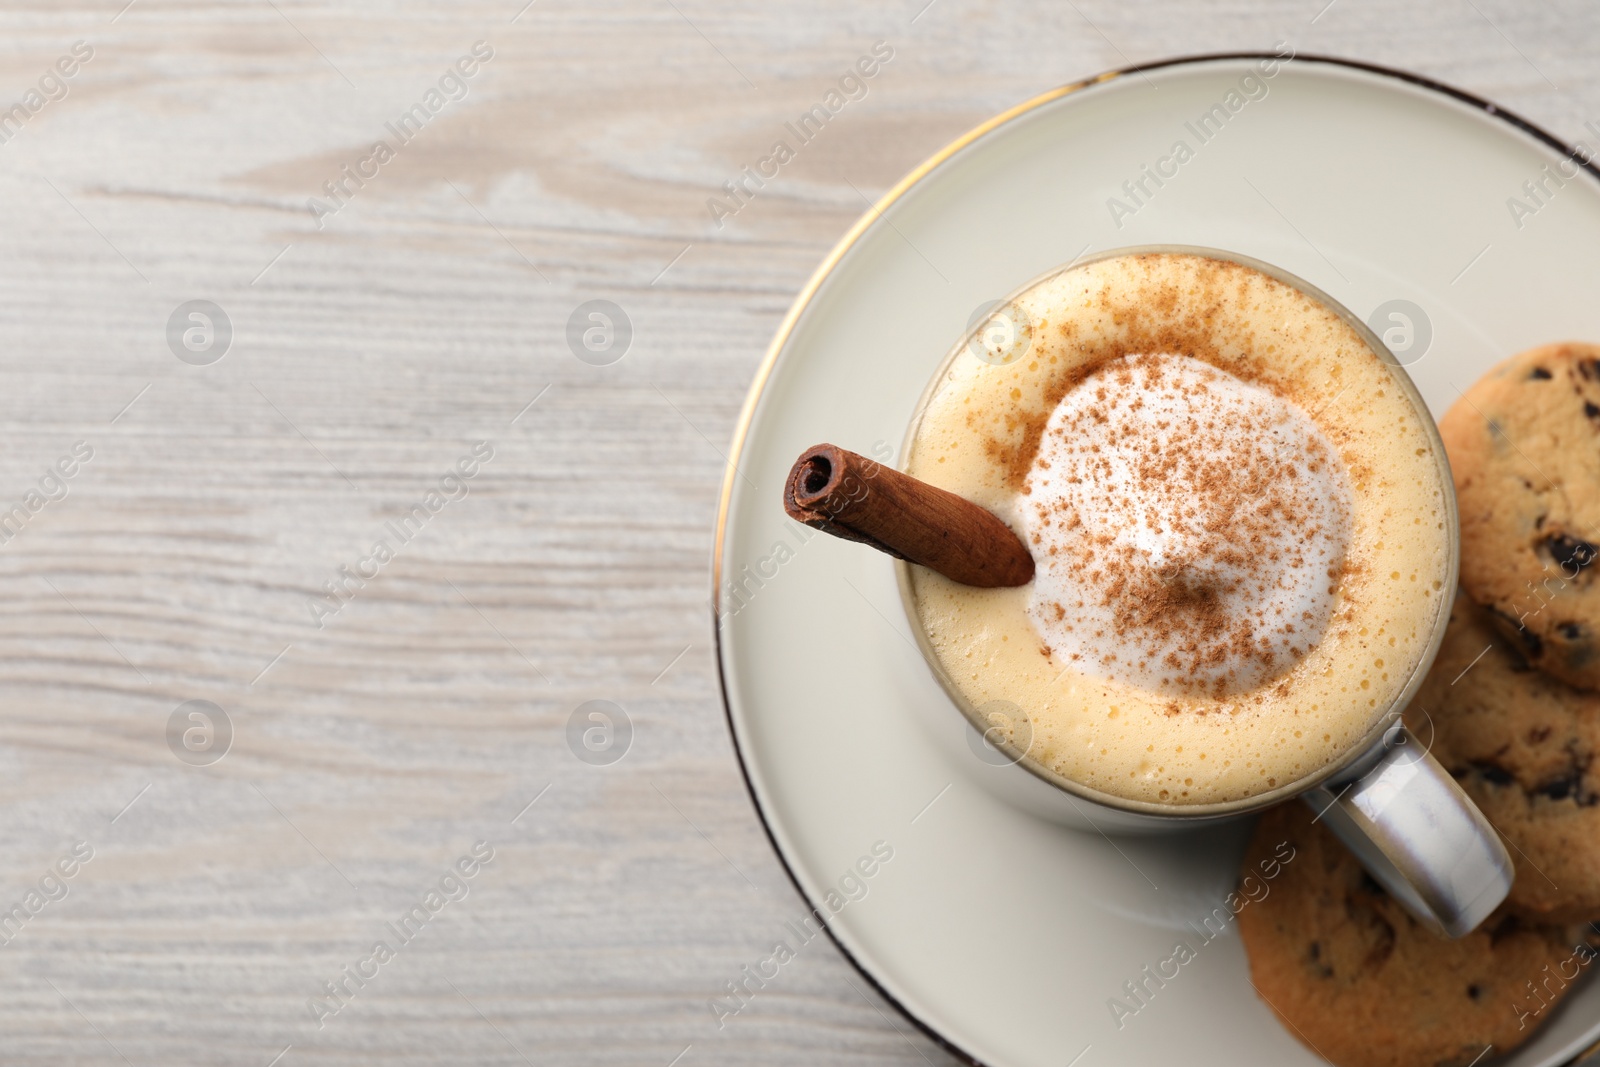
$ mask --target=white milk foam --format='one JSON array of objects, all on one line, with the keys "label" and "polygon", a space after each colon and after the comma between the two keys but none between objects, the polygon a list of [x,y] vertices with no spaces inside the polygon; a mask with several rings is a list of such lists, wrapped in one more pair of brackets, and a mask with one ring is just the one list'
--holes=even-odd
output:
[{"label": "white milk foam", "polygon": [[1010,302],[1021,327],[1003,352],[957,350],[935,385],[907,450],[906,472],[991,509],[1027,538],[1038,566],[1034,582],[1019,588],[977,589],[912,566],[914,608],[943,673],[971,707],[1007,700],[1028,714],[1028,759],[1056,774],[1111,796],[1171,806],[1234,801],[1293,784],[1344,756],[1392,707],[1425,660],[1442,612],[1448,612],[1450,489],[1424,415],[1413,407],[1396,369],[1336,312],[1282,282],[1240,264],[1185,254],[1138,254],[1099,260],[1050,276]]},{"label": "white milk foam", "polygon": [[1126,356],[1101,366],[1071,389],[1051,414],[1023,489],[1022,523],[1038,565],[1027,614],[1054,656],[1090,674],[1161,692],[1226,694],[1248,689],[1287,671],[1319,641],[1332,615],[1350,536],[1350,489],[1332,445],[1304,412],[1280,397],[1187,355]]}]

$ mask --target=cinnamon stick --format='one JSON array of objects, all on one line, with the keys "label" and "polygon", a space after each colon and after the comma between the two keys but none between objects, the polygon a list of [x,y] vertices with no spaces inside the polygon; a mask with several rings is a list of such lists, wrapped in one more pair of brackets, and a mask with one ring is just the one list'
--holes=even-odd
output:
[{"label": "cinnamon stick", "polygon": [[1025,585],[1034,575],[1034,562],[1028,548],[1004,522],[980,505],[832,444],[819,444],[803,452],[793,466],[784,486],[784,506],[789,517],[829,534],[868,545],[893,556],[928,567],[959,583],[986,588]]}]

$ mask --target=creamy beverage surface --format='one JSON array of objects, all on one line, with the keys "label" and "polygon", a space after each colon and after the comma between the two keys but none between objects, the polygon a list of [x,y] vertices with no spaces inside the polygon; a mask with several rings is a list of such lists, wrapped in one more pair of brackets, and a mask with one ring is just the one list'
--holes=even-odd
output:
[{"label": "creamy beverage surface", "polygon": [[1243,265],[1186,254],[1150,253],[1100,260],[1054,275],[1022,294],[949,363],[915,431],[906,472],[990,508],[1023,536],[1037,562],[1034,581],[1019,588],[979,589],[912,567],[916,610],[945,673],[975,708],[1000,700],[1027,712],[1029,758],[1073,781],[1127,799],[1177,805],[1233,801],[1291,784],[1342,757],[1391,706],[1428,650],[1439,613],[1448,610],[1448,498],[1430,436],[1392,370],[1338,314],[1290,286]]}]

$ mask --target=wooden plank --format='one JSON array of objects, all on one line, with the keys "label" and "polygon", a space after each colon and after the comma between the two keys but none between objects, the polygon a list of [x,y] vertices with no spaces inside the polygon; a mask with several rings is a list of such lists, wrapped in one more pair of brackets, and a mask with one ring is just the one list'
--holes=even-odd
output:
[{"label": "wooden plank", "polygon": [[[1593,9],[1330,6],[1253,1],[1215,12],[1178,5],[931,4],[719,7],[703,1],[340,5],[110,2],[72,9],[18,3],[0,14],[0,100],[20,99],[80,39],[94,55],[0,150],[0,277],[7,313],[0,317],[0,503],[13,507],[81,440],[94,454],[0,551],[0,899],[19,898],[80,840],[94,854],[0,955],[0,1048],[9,1062],[269,1064],[332,1063],[940,1063],[948,1061],[821,940],[722,1030],[706,1003],[801,910],[756,821],[730,750],[711,662],[707,559],[726,442],[755,365],[793,295],[863,203],[977,120],[1040,90],[1133,60],[1294,40],[1301,49],[1406,65],[1488,95],[1572,135],[1596,98]],[[720,227],[705,203],[880,39],[896,50],[861,100]],[[495,858],[321,1028],[307,1005],[481,839]],[[342,175],[480,39],[494,51],[435,118],[320,221],[306,203]],[[568,715],[591,698],[624,706],[636,732],[627,760],[606,768],[579,763],[564,742]],[[627,356],[607,367],[580,362],[565,342],[568,315],[590,298],[621,304],[635,331]],[[194,699],[224,708],[235,734],[226,758],[205,768],[179,762],[166,740],[174,709]],[[205,367],[179,360],[167,343],[168,316],[199,298],[219,304],[234,328],[227,355]],[[322,599],[341,566],[360,567],[381,539],[394,554],[343,603]],[[452,496],[403,544],[390,527],[435,490]],[[478,440],[494,449],[469,482],[441,483]]]}]

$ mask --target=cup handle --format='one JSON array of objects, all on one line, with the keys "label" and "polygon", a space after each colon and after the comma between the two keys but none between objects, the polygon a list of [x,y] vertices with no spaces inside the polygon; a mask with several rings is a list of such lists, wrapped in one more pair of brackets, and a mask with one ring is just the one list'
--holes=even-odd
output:
[{"label": "cup handle", "polygon": [[1374,759],[1362,760],[1357,769],[1306,792],[1303,798],[1381,885],[1424,925],[1451,938],[1462,937],[1478,926],[1507,896],[1515,874],[1508,852],[1493,827],[1442,766],[1398,721],[1386,732]]}]

